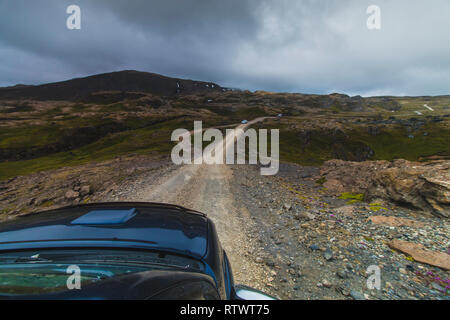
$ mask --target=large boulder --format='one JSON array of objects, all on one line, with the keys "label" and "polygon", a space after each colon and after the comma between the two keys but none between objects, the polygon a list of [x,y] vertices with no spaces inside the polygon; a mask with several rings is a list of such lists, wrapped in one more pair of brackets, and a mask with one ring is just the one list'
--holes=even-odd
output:
[{"label": "large boulder", "polygon": [[442,217],[450,217],[450,161],[446,161],[432,162],[424,164],[411,162],[403,160],[393,161],[392,167],[381,170],[374,173],[371,179],[371,183],[365,193],[368,201],[378,198],[386,199],[420,209],[427,213],[430,213]]},{"label": "large boulder", "polygon": [[399,204],[422,210],[426,214],[433,214],[440,217],[450,217],[450,161],[446,160],[440,161],[433,161],[425,163],[412,162],[404,160],[384,161],[351,162],[338,160],[332,160],[325,163],[321,169],[321,174],[329,183],[323,184],[331,193],[338,194],[343,192],[364,193],[366,201],[374,201],[378,199],[392,201]]},{"label": "large boulder", "polygon": [[387,161],[373,161],[355,162],[339,160],[331,160],[324,163],[320,170],[320,174],[326,180],[323,185],[326,189],[337,196],[343,192],[364,193],[371,184],[371,178],[374,172],[387,168],[392,164]]}]

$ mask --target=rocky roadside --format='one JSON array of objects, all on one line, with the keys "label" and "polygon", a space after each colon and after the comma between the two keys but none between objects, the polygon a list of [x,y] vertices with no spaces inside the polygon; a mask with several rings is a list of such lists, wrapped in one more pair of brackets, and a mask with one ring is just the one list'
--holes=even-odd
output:
[{"label": "rocky roadside", "polygon": [[[378,174],[372,174],[364,163],[344,163],[328,164],[321,168],[282,164],[278,176],[261,176],[258,166],[230,166],[233,175],[229,183],[235,208],[245,208],[246,215],[241,213],[242,222],[248,231],[247,237],[252,244],[243,254],[267,271],[267,277],[261,281],[264,291],[286,299],[449,299],[449,287],[450,227],[448,219],[419,210],[399,207],[383,198],[387,189],[368,183],[369,176],[382,177],[396,169],[385,163]],[[75,204],[93,202],[139,200],[139,193],[151,184],[155,184],[177,168],[165,158],[130,156],[103,162],[39,173],[24,177],[19,177],[0,183],[0,219],[9,219],[21,214]],[[440,193],[429,192],[421,194],[415,183],[403,183],[411,187],[412,193],[398,192],[409,195],[412,202],[414,193],[425,201],[434,200],[444,206],[446,188]],[[340,192],[351,191],[358,192],[364,189],[374,189],[381,199],[375,203],[362,202],[359,196],[349,192],[343,199],[339,199]],[[380,290],[370,290],[366,285],[371,274],[366,272],[370,266],[380,267],[381,285]],[[430,171],[423,183],[436,180],[435,171]],[[405,172],[406,180],[417,181],[414,175]],[[377,167],[380,163],[368,164]],[[438,177],[439,182],[447,179]]]},{"label": "rocky roadside", "polygon": [[359,194],[363,194],[368,201],[375,202],[379,200],[393,201],[413,208],[420,209],[410,213],[421,215],[432,215],[442,218],[450,218],[450,160],[437,160],[425,162],[413,162],[400,159],[392,161],[372,161],[354,162],[338,160],[332,160],[325,162],[320,171],[322,181],[329,194],[337,195],[345,191],[349,191]]},{"label": "rocky roadside", "polygon": [[[398,207],[388,203],[373,205],[362,202],[340,199],[329,194],[325,188],[315,181],[321,178],[319,168],[305,168],[294,165],[282,165],[278,176],[270,177],[260,176],[258,168],[246,166],[233,166],[233,185],[236,201],[246,206],[258,228],[252,231],[250,237],[256,238],[261,247],[254,254],[254,258],[257,263],[265,264],[271,268],[270,276],[267,280],[266,291],[273,293],[284,299],[366,299],[370,300],[411,299],[449,299],[449,271],[415,261],[411,256],[392,249],[390,245],[394,240],[423,245],[425,249],[444,254],[445,263],[449,262],[449,221],[432,216],[426,216],[410,209]],[[380,290],[370,290],[367,285],[367,281],[372,274],[365,271],[371,266],[380,267],[381,283]]]},{"label": "rocky roadside", "polygon": [[65,206],[95,202],[116,201],[124,200],[126,196],[136,191],[131,188],[140,188],[134,181],[154,181],[173,168],[168,158],[159,156],[128,156],[97,163],[91,163],[74,167],[69,167],[22,176],[0,182],[0,220],[11,219],[16,216],[34,212],[48,210]]}]

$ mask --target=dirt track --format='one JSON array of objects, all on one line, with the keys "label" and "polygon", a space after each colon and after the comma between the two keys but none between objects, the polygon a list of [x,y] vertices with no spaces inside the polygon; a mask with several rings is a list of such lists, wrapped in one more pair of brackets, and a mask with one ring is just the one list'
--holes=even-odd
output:
[{"label": "dirt track", "polygon": [[[261,176],[259,166],[239,165],[190,165],[176,166],[171,164],[157,170],[135,176],[132,180],[124,181],[118,194],[111,194],[104,200],[113,201],[151,201],[177,204],[206,213],[215,223],[221,242],[230,259],[236,283],[248,285],[284,299],[447,299],[428,280],[416,275],[431,273],[448,280],[448,274],[436,268],[430,268],[411,262],[401,255],[389,249],[385,242],[394,239],[421,241],[436,251],[442,251],[448,241],[448,226],[438,219],[421,218],[425,229],[403,228],[398,230],[368,223],[368,217],[382,214],[374,211],[365,203],[348,205],[346,200],[327,195],[317,182],[319,169],[288,164],[281,164],[279,174],[275,176]],[[383,289],[379,291],[367,289],[366,269],[371,265],[376,265],[383,269]],[[383,211],[386,215],[407,218],[414,216],[410,209],[393,207]],[[239,125],[242,129],[262,119],[256,119],[247,125]]]},{"label": "dirt track", "polygon": [[[255,262],[252,255],[256,246],[254,239],[248,236],[255,227],[247,210],[236,204],[233,191],[231,187],[232,171],[227,164],[211,165],[203,164],[199,165],[192,164],[181,166],[163,176],[157,181],[149,182],[148,187],[135,193],[128,195],[127,200],[134,201],[141,201],[160,202],[176,204],[206,213],[215,223],[222,245],[226,251],[232,264],[235,281],[242,284],[250,285],[259,289],[265,288],[269,272],[266,266]],[[245,130],[251,125],[264,120],[266,118],[258,118],[244,125],[236,127]],[[230,148],[226,144],[224,148]]]},{"label": "dirt track", "polygon": [[263,289],[267,275],[261,264],[256,264],[249,253],[253,251],[254,244],[248,236],[252,221],[247,211],[236,207],[230,183],[232,176],[231,169],[225,165],[193,165],[183,167],[176,171],[163,182],[144,190],[137,200],[144,201],[156,201],[177,204],[206,213],[215,223],[221,242],[229,257],[233,270],[236,282],[254,286]]}]

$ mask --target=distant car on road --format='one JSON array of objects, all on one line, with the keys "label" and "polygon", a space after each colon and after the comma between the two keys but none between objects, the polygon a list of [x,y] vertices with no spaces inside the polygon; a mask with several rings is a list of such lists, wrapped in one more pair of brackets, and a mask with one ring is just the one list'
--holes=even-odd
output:
[{"label": "distant car on road", "polygon": [[244,120],[240,123],[243,124],[248,124],[248,120]]},{"label": "distant car on road", "polygon": [[251,300],[274,299],[251,288],[235,285],[229,260],[219,241],[214,224],[205,214],[178,206],[154,203],[104,203],[73,206],[25,216],[0,224],[0,299],[180,299],[195,300],[200,299]]}]

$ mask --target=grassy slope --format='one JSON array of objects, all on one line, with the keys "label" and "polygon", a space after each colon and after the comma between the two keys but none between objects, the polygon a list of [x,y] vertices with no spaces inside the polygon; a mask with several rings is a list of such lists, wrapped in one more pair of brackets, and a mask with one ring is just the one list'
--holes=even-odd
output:
[{"label": "grassy slope", "polygon": [[[54,104],[50,103],[18,102],[1,103],[8,108],[0,107],[0,111],[8,111],[26,106],[26,112],[12,115],[13,119],[24,119],[7,126],[0,127],[0,148],[12,152],[21,152],[21,150],[42,150],[37,153],[38,157],[19,161],[12,160],[0,162],[0,181],[19,175],[24,175],[39,171],[59,168],[65,166],[71,166],[110,159],[120,155],[135,154],[159,153],[169,155],[174,144],[170,139],[172,131],[178,128],[192,129],[194,120],[202,120],[204,128],[232,123],[234,119],[215,113],[206,113],[201,111],[199,107],[193,104],[189,108],[181,109],[176,109],[183,99],[178,99],[172,108],[160,110],[157,108],[165,101],[156,103],[157,97],[150,96],[144,100],[126,100],[110,103],[71,103],[59,102]],[[159,105],[154,108],[154,103]]]},{"label": "grassy slope", "polygon": [[[105,132],[70,151],[55,153],[29,160],[0,162],[0,180],[44,170],[104,160],[131,153],[142,154],[156,152],[168,155],[173,145],[170,139],[171,132],[177,128],[191,129],[194,121],[204,117],[204,127],[240,122],[244,119],[251,119],[261,116],[273,116],[278,107],[267,109],[267,105],[277,106],[295,111],[295,107],[298,103],[282,96],[286,101],[269,101],[265,95],[242,94],[245,100],[233,96],[225,97],[225,101],[216,100],[212,103],[207,103],[208,97],[198,98],[181,98],[169,101],[172,107],[181,110],[182,114],[192,114],[183,118],[173,119],[173,109],[162,114],[156,110],[145,117],[138,116],[135,112],[148,111],[154,101],[154,97],[149,100],[127,100],[111,103],[57,105],[40,112],[33,111],[33,104],[19,102],[11,104],[9,108],[2,110],[6,113],[23,111],[24,119],[32,119],[42,123],[30,125],[25,122],[18,127],[0,128],[0,149],[23,148],[39,148],[60,143],[63,137],[71,136],[71,129],[90,127],[102,128],[119,124],[125,128]],[[413,134],[415,138],[410,139],[405,128],[398,126],[392,126],[375,136],[369,134],[364,126],[346,125],[345,135],[334,135],[327,131],[315,130],[306,140],[300,129],[294,129],[283,121],[262,126],[268,128],[280,128],[280,154],[283,161],[294,162],[306,165],[320,165],[325,161],[336,157],[336,151],[351,158],[367,145],[375,152],[373,159],[380,160],[391,160],[397,158],[417,160],[421,157],[439,154],[450,155],[450,130],[449,122],[428,124]],[[386,118],[390,116],[406,119],[417,116],[413,111],[420,110],[424,117],[446,114],[450,109],[450,97],[420,98],[397,98],[402,107],[394,113],[387,112],[381,108],[375,111],[357,114],[343,112],[339,110],[321,110],[319,114],[332,118],[373,117],[377,115]],[[303,128],[301,121],[311,121],[288,117],[290,121],[296,122],[298,128]],[[118,121],[107,116],[127,114]],[[91,114],[87,117],[80,117],[72,112]],[[433,112],[425,108],[424,103],[433,108]],[[158,120],[164,122],[155,124]]]},{"label": "grassy slope", "polygon": [[[442,155],[450,155],[450,130],[441,124],[428,124],[416,132],[412,133],[414,139],[408,138],[409,134],[405,128],[396,127],[389,130],[382,131],[379,135],[375,136],[370,135],[367,131],[359,129],[353,129],[351,132],[352,137],[357,141],[367,144],[371,149],[375,151],[374,160],[384,160],[403,159],[415,161],[422,157],[432,156],[437,154]],[[428,134],[426,137],[424,133]]]},{"label": "grassy slope", "polygon": [[173,144],[170,140],[171,132],[177,128],[185,128],[189,129],[193,125],[192,121],[178,120],[170,121],[139,129],[120,132],[108,135],[92,143],[67,152],[61,152],[38,158],[28,160],[4,162],[0,163],[0,180],[6,179],[16,176],[29,174],[34,172],[87,163],[93,161],[99,161],[111,159],[117,156],[133,153],[140,154],[146,154],[154,152],[169,154]]},{"label": "grassy slope", "polygon": [[[377,136],[370,135],[364,127],[354,126],[350,126],[345,130],[346,136],[337,135],[333,136],[319,130],[311,132],[308,142],[305,143],[304,136],[301,131],[292,130],[286,126],[280,125],[270,125],[265,127],[271,129],[280,128],[280,156],[282,161],[298,163],[304,165],[320,165],[325,161],[336,158],[334,151],[337,147],[343,154],[347,154],[350,157],[364,146],[370,147],[374,152],[373,160],[383,160],[404,159],[415,161],[422,157],[437,155],[450,155],[450,130],[443,124],[428,124],[413,134],[415,139],[408,138],[409,134],[405,128],[397,127],[388,128],[381,131]],[[424,136],[425,131],[428,135]]]}]

